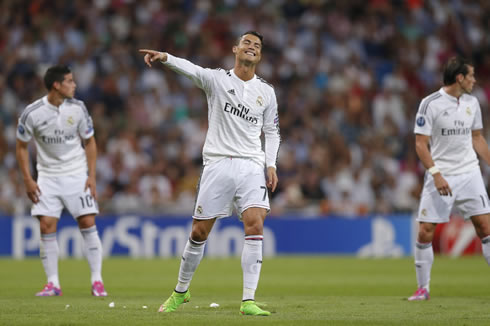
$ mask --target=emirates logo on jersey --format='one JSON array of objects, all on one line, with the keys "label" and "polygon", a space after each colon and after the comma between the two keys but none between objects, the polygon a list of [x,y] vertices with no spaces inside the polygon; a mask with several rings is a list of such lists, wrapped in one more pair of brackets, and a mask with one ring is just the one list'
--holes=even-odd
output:
[{"label": "emirates logo on jersey", "polygon": [[250,109],[247,108],[241,104],[238,104],[238,107],[234,107],[231,103],[226,103],[224,108],[224,112],[237,116],[246,120],[247,121],[252,123],[256,125],[258,124],[258,118],[253,116],[249,115]]},{"label": "emirates logo on jersey", "polygon": [[466,109],[466,111],[467,115],[471,115],[471,110],[468,106]]},{"label": "emirates logo on jersey", "polygon": [[68,124],[73,125],[74,124],[74,120],[72,116],[69,116],[67,120]]}]

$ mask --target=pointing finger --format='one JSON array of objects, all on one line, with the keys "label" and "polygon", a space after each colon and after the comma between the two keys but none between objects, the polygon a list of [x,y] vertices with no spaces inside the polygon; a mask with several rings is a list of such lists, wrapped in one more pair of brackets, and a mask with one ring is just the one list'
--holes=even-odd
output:
[{"label": "pointing finger", "polygon": [[139,49],[139,52],[143,53],[152,54],[156,53],[158,51],[147,49]]},{"label": "pointing finger", "polygon": [[146,54],[144,57],[144,60],[146,64],[150,67],[151,67],[150,58],[150,54]]}]

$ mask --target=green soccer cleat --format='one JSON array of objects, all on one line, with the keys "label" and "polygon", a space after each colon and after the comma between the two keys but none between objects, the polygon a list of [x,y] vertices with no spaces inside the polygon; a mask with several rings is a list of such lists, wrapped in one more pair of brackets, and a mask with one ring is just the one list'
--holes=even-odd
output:
[{"label": "green soccer cleat", "polygon": [[190,292],[191,291],[188,291],[184,293],[180,293],[173,291],[172,295],[161,305],[158,311],[159,312],[172,312],[176,310],[181,304],[189,302],[191,297]]},{"label": "green soccer cleat", "polygon": [[248,300],[250,301],[246,301],[242,302],[240,309],[240,314],[242,315],[263,316],[269,316],[272,314],[268,311],[263,310],[257,305],[258,304],[254,301]]}]

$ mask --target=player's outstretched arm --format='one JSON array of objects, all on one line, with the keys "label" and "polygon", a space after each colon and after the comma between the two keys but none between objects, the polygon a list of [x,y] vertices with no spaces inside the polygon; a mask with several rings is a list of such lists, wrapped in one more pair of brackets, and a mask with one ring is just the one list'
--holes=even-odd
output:
[{"label": "player's outstretched arm", "polygon": [[150,67],[152,62],[157,61],[166,62],[167,60],[167,53],[148,49],[140,49],[139,52],[145,54],[144,56],[144,60],[146,64]]},{"label": "player's outstretched arm", "polygon": [[157,61],[164,63],[167,67],[176,72],[187,77],[192,80],[195,84],[197,86],[205,91],[209,91],[209,87],[212,79],[212,74],[209,69],[205,69],[185,59],[179,58],[171,55],[165,52],[161,52],[153,50],[147,49],[140,49],[139,52],[145,54],[144,59],[145,63],[150,67],[152,62]]},{"label": "player's outstretched arm", "polygon": [[16,144],[16,155],[19,166],[23,177],[27,195],[30,200],[34,203],[39,202],[39,196],[42,194],[39,187],[32,177],[29,168],[29,164],[28,143],[21,141],[17,139]]}]

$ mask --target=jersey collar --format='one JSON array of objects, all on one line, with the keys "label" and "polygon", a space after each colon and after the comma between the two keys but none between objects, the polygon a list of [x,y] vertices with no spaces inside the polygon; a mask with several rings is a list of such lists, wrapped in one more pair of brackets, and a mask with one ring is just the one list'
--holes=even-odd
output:
[{"label": "jersey collar", "polygon": [[255,73],[253,77],[253,78],[247,81],[244,81],[237,76],[234,71],[234,69],[231,69],[230,71],[232,75],[233,76],[237,79],[244,83],[250,83],[256,80],[257,77]]},{"label": "jersey collar", "polygon": [[449,94],[441,87],[440,91],[439,89],[440,94],[447,98],[449,100],[455,103],[459,103],[459,99]]},{"label": "jersey collar", "polygon": [[46,106],[48,108],[57,112],[59,112],[62,105],[64,105],[65,101],[65,99],[59,107],[57,107],[51,104],[48,100],[47,95],[42,98],[43,102]]}]

